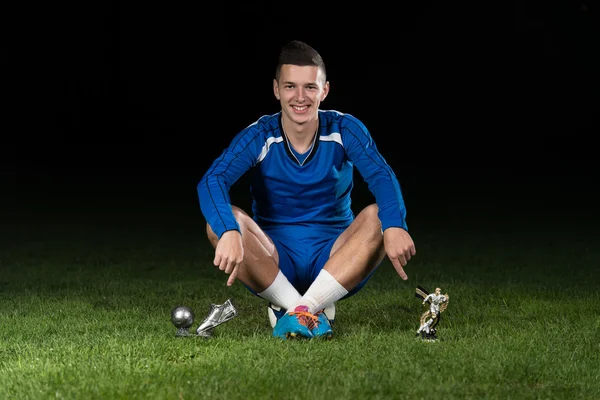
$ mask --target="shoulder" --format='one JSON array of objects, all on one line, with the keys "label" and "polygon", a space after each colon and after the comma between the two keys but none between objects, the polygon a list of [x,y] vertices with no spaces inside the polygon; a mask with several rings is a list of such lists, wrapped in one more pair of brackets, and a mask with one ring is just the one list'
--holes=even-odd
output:
[{"label": "shoulder", "polygon": [[341,134],[348,133],[359,134],[361,135],[368,134],[368,130],[362,121],[354,115],[348,113],[344,113],[336,110],[319,110],[319,117],[322,122],[320,123],[328,127],[335,126],[339,129]]},{"label": "shoulder", "polygon": [[274,114],[264,115],[259,118],[244,128],[241,133],[250,132],[257,134],[263,134],[267,136],[272,136],[274,132],[279,132],[279,121],[281,112],[279,112]]},{"label": "shoulder", "polygon": [[271,137],[281,136],[279,125],[280,111],[279,113],[262,116],[245,127],[236,135],[232,142],[233,147],[239,150],[248,148],[249,145],[252,148],[259,148]]}]

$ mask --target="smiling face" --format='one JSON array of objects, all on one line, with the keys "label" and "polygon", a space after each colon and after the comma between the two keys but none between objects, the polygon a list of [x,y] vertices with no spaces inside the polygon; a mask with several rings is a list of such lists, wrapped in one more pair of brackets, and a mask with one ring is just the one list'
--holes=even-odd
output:
[{"label": "smiling face", "polygon": [[284,121],[299,125],[304,125],[318,120],[318,111],[320,104],[325,98],[329,91],[329,84],[326,80],[324,72],[318,66],[301,66],[285,64],[280,67],[279,79],[274,79],[273,84],[274,95],[280,102]]}]

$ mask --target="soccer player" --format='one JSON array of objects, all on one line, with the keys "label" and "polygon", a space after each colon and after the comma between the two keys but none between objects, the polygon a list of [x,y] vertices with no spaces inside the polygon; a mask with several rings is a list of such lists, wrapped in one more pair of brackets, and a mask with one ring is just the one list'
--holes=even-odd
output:
[{"label": "soccer player", "polygon": [[[273,336],[281,338],[331,338],[333,315],[328,316],[324,310],[335,310],[335,302],[352,296],[362,288],[386,255],[402,279],[408,279],[403,268],[416,252],[414,243],[407,230],[405,205],[397,177],[380,153],[369,131],[361,121],[352,115],[318,108],[331,89],[323,60],[315,49],[303,42],[291,41],[281,48],[273,82],[273,91],[282,108],[278,113],[263,116],[239,132],[203,176],[197,187],[201,210],[207,222],[206,229],[209,240],[215,249],[214,265],[228,275],[227,286],[239,280],[253,293],[269,302],[274,321]],[[355,215],[351,209],[351,195],[354,166],[364,179],[376,201]],[[232,204],[229,191],[233,184],[248,171],[252,203],[252,215]]]},{"label": "soccer player", "polygon": [[424,306],[429,300],[430,304],[430,310],[431,316],[434,320],[440,313],[442,304],[448,301],[447,296],[441,294],[441,288],[436,288],[434,293],[428,294],[424,299],[422,303]]}]

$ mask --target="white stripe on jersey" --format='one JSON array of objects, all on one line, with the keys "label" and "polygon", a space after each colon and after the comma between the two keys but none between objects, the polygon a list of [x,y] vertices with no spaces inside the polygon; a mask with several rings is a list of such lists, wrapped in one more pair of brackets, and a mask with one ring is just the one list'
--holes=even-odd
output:
[{"label": "white stripe on jersey", "polygon": [[271,145],[270,144],[283,142],[283,137],[279,136],[281,137],[270,137],[266,140],[265,144],[262,148],[261,152],[257,160],[257,163],[260,163],[266,156],[268,152]]},{"label": "white stripe on jersey", "polygon": [[341,138],[341,134],[336,132],[335,132],[328,135],[321,135],[319,138],[320,141],[331,141],[335,142],[339,144],[343,147],[343,143]]}]

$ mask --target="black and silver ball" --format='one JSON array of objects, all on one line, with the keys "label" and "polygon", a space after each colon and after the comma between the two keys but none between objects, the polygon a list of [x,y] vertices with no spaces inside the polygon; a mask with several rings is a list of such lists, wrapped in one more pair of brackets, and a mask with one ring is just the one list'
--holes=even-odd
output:
[{"label": "black and silver ball", "polygon": [[180,305],[173,308],[171,312],[171,321],[173,325],[177,328],[176,336],[189,336],[190,334],[189,329],[192,325],[194,321],[195,315],[191,308],[183,305]]}]

